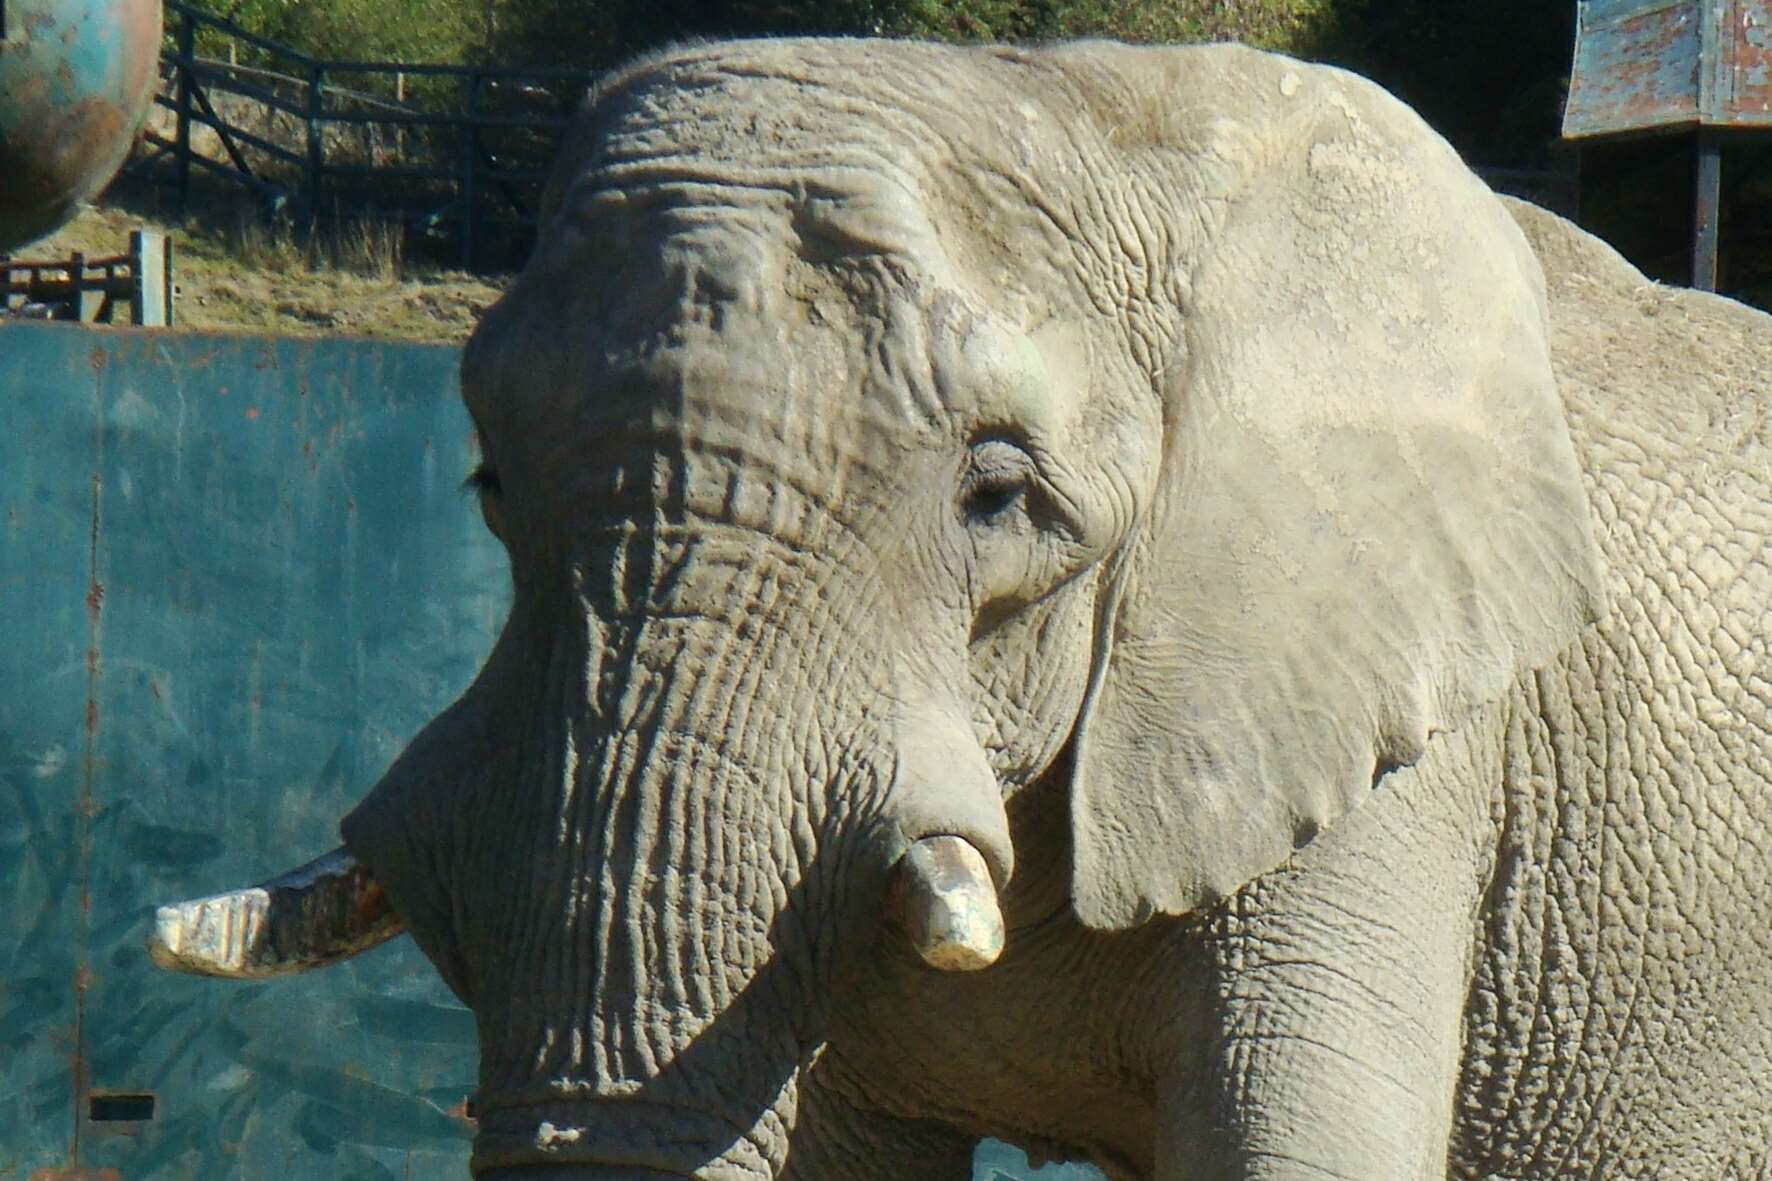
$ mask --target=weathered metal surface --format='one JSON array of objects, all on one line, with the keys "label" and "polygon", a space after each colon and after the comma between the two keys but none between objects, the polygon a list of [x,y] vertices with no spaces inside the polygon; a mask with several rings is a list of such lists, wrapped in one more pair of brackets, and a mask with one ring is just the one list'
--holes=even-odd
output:
[{"label": "weathered metal surface", "polygon": [[0,602],[0,898],[0,1177],[166,1178],[274,1176],[284,1181],[464,1176],[470,1131],[461,1108],[477,1067],[473,1023],[406,939],[318,974],[260,984],[200,980],[155,970],[142,946],[158,901],[257,879],[337,840],[336,821],[419,727],[466,685],[500,625],[509,593],[504,559],[458,487],[473,461],[469,424],[454,393],[456,350],[366,342],[268,340],[12,322],[0,326]]},{"label": "weathered metal surface", "polygon": [[404,929],[381,887],[356,860],[341,848],[255,887],[159,907],[147,945],[151,957],[161,968],[193,974],[240,979],[267,979],[323,967],[371,949],[401,934]]},{"label": "weathered metal surface", "polygon": [[1698,82],[1701,57],[1699,5],[1688,0],[1667,0],[1647,5],[1638,0],[1589,0],[1579,6],[1575,57],[1564,121],[1564,136],[1572,137],[1695,123],[1698,117]]},{"label": "weathered metal surface", "polygon": [[103,187],[122,164],[152,102],[162,27],[161,0],[6,0],[0,7],[0,236],[0,254],[52,231],[82,202]]},{"label": "weathered metal surface", "polygon": [[1734,0],[1733,36],[1730,41],[1723,99],[1726,122],[1737,125],[1772,126],[1772,0]]},{"label": "weathered metal surface", "polygon": [[1580,4],[1573,68],[1562,133],[1569,138],[1691,127],[1772,127],[1772,0],[1585,0]]}]

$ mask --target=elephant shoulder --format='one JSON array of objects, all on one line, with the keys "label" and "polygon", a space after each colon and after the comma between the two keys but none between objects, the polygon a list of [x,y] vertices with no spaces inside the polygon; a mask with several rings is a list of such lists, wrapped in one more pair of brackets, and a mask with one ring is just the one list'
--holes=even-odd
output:
[{"label": "elephant shoulder", "polygon": [[[1507,206],[1531,243],[1545,272],[1553,364],[1594,512],[1595,533],[1610,572],[1612,602],[1621,607],[1609,630],[1640,650],[1667,651],[1670,645],[1697,645],[1690,657],[1707,665],[1713,685],[1746,684],[1766,643],[1764,605],[1772,596],[1772,392],[1772,316],[1717,295],[1654,283],[1599,239],[1543,209],[1510,199]],[[1765,724],[1764,706],[1750,710]]]},{"label": "elephant shoulder", "polygon": [[1586,450],[1612,436],[1634,436],[1635,447],[1677,467],[1767,472],[1772,458],[1772,384],[1772,317],[1728,298],[1652,282],[1609,245],[1561,217],[1523,201],[1502,198],[1540,262],[1545,278],[1553,361],[1578,448]]}]

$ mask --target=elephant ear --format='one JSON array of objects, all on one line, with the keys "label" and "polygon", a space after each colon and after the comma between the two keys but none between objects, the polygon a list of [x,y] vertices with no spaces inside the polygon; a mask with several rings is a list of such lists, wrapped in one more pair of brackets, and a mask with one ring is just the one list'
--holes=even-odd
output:
[{"label": "elephant ear", "polygon": [[[1432,741],[1566,646],[1603,611],[1601,570],[1583,484],[1549,361],[1542,274],[1501,204],[1409,110],[1352,76],[1241,52],[1216,91],[1172,118],[1195,121],[1168,142],[1175,191],[1199,191],[1204,227],[1171,281],[1182,296],[1174,359],[1163,378],[1164,456],[1142,521],[1105,576],[1092,682],[1077,732],[1072,804],[1075,909],[1086,924],[1111,930],[1204,907],[1278,865],[1375,790],[1387,769],[1419,760]],[[1242,112],[1202,131],[1199,109]],[[1130,172],[1151,176],[1160,143]]]}]

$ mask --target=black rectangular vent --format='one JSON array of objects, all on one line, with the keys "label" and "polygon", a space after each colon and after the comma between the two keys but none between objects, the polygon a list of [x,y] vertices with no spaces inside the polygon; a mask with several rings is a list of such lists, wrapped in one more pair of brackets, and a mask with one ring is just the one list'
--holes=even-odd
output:
[{"label": "black rectangular vent", "polygon": [[136,1122],[152,1120],[155,1116],[156,1096],[150,1093],[90,1094],[88,1102],[88,1119],[94,1122]]}]

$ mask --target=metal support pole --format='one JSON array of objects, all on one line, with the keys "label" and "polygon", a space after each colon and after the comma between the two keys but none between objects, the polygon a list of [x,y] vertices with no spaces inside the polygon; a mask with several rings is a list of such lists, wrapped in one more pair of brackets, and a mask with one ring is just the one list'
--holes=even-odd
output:
[{"label": "metal support pole", "polygon": [[1693,263],[1693,288],[1705,291],[1715,291],[1717,287],[1721,174],[1721,154],[1719,137],[1715,131],[1700,128],[1697,138],[1697,171]]},{"label": "metal support pole", "polygon": [[140,326],[172,327],[173,323],[173,290],[170,240],[160,233],[133,229],[130,234],[130,262],[132,282],[131,303],[131,323]]},{"label": "metal support pole", "polygon": [[176,103],[176,186],[178,209],[182,214],[186,209],[190,188],[191,156],[190,131],[193,87],[191,68],[194,59],[196,25],[194,14],[188,10],[182,14],[177,37],[179,58]]}]

